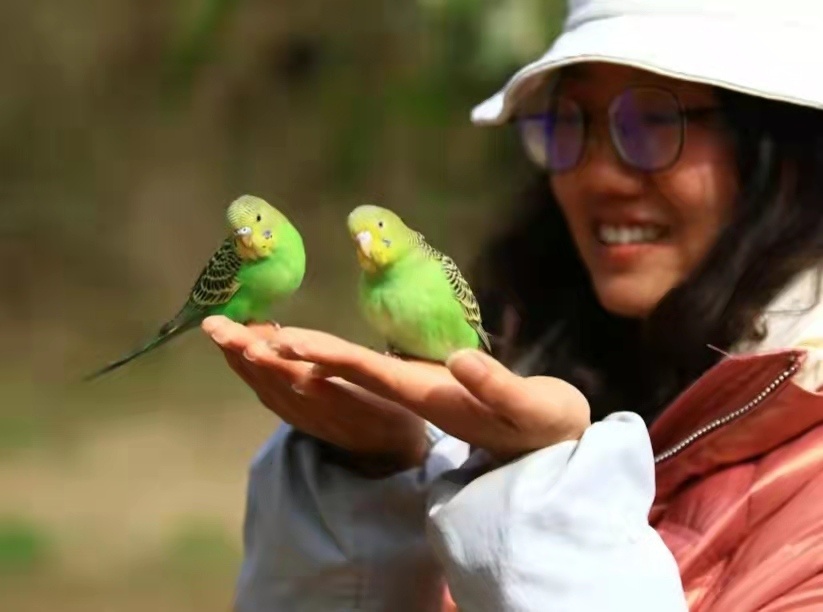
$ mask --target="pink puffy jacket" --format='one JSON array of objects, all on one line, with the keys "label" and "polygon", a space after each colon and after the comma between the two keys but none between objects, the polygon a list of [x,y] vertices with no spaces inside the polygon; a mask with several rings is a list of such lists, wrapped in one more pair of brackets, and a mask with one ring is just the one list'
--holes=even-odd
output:
[{"label": "pink puffy jacket", "polygon": [[[807,610],[823,611],[823,395],[807,391],[791,380],[807,355],[804,350],[787,350],[753,356],[729,357],[710,370],[672,404],[655,423],[650,432],[657,457],[657,495],[649,519],[677,560],[690,611],[696,612],[767,612]],[[447,593],[443,612],[458,610]]]},{"label": "pink puffy jacket", "polygon": [[[797,318],[775,318],[772,336],[755,348],[725,358],[688,388],[658,418],[649,431],[656,458],[657,492],[649,519],[677,560],[689,609],[693,612],[732,612],[823,611],[823,393],[818,393],[823,381],[823,304]],[[775,304],[775,311],[784,313],[809,303],[802,281]],[[448,593],[444,610],[457,610]]]},{"label": "pink puffy jacket", "polygon": [[678,562],[690,611],[735,611],[823,610],[823,396],[802,388],[792,378],[807,355],[802,350],[786,350],[759,355],[728,358],[713,368],[674,402],[651,427],[651,439],[657,455],[657,496],[649,518]]}]

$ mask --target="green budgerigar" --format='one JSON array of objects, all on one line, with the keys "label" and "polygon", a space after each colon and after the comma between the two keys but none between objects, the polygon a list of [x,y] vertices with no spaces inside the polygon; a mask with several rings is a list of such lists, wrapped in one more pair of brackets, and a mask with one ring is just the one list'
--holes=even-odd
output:
[{"label": "green budgerigar", "polygon": [[262,322],[270,319],[272,307],[298,290],[305,274],[306,258],[303,240],[299,232],[284,214],[261,198],[244,194],[231,203],[225,214],[231,233],[212,256],[192,287],[188,299],[176,315],[162,326],[151,340],[139,348],[86,377],[89,380],[111,371],[170,340],[180,334],[199,325],[207,316],[222,315],[239,323]]},{"label": "green budgerigar", "polygon": [[357,258],[362,270],[359,287],[359,303],[365,319],[386,340],[389,354],[402,355],[443,363],[453,351],[464,348],[475,348],[491,353],[490,339],[482,324],[480,311],[476,298],[453,260],[428,244],[423,235],[407,226],[397,214],[388,209],[372,205],[361,205],[348,215],[348,228],[355,245]]}]

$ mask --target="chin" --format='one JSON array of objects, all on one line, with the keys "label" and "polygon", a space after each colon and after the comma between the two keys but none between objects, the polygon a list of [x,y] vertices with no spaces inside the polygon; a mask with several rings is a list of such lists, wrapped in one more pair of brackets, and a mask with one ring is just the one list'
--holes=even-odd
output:
[{"label": "chin", "polygon": [[650,292],[634,283],[620,282],[612,282],[608,283],[596,283],[594,288],[598,301],[605,310],[611,314],[628,318],[644,318],[652,312],[663,296],[657,292]]}]

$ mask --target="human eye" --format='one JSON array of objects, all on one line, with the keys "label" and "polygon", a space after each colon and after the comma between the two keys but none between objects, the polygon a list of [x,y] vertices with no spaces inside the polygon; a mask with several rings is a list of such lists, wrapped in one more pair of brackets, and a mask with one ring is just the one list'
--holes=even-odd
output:
[{"label": "human eye", "polygon": [[552,102],[546,114],[550,124],[560,128],[567,127],[576,127],[582,124],[584,120],[583,114],[579,106],[574,102],[569,99],[563,98],[559,98]]},{"label": "human eye", "polygon": [[649,110],[641,113],[640,120],[646,125],[650,127],[668,127],[676,125],[680,122],[681,118],[679,113],[670,111],[665,111]]}]

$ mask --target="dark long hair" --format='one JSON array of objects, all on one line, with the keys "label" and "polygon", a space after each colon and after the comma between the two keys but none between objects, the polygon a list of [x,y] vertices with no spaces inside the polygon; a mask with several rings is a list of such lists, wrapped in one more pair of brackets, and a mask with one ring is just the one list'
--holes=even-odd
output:
[{"label": "dark long hair", "polygon": [[525,373],[558,376],[578,386],[589,399],[594,420],[618,410],[633,410],[651,422],[661,409],[722,356],[708,345],[725,350],[740,340],[757,334],[756,317],[797,273],[818,265],[823,257],[823,112],[719,89],[724,119],[734,138],[741,192],[731,220],[701,265],[680,285],[669,292],[645,321],[624,319],[607,313],[598,302],[544,174],[537,172],[520,196],[521,206],[516,210],[508,227],[490,241],[477,263],[474,283],[488,329],[501,339],[495,351],[509,364],[524,363]]}]

